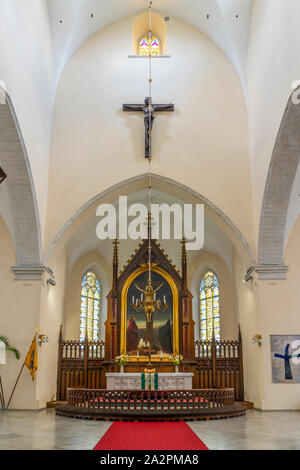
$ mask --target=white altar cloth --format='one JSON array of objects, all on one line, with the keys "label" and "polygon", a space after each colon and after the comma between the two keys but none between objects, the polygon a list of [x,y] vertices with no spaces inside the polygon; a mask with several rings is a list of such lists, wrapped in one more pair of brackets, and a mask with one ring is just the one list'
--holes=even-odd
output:
[{"label": "white altar cloth", "polygon": [[[194,375],[193,373],[177,373],[158,373],[158,390],[192,390],[192,379]],[[141,373],[106,373],[107,383],[107,390],[141,390]]]}]

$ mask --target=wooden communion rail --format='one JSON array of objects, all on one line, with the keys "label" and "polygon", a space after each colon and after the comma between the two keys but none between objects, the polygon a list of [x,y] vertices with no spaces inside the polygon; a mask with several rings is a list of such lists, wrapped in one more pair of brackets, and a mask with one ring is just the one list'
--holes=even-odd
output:
[{"label": "wooden communion rail", "polygon": [[57,406],[56,411],[58,415],[80,418],[110,420],[145,420],[149,419],[162,420],[195,420],[225,418],[245,415],[245,408],[239,405],[234,404],[234,389],[225,389],[219,389],[168,391],[155,391],[133,390],[120,391],[83,389],[68,389],[68,396],[67,405]]},{"label": "wooden communion rail", "polygon": [[[234,388],[236,401],[243,401],[244,397],[242,353],[242,347],[241,338],[237,341],[195,341],[195,360],[185,360],[181,367],[182,371],[194,373],[193,387],[197,389],[228,388]],[[114,361],[105,361],[105,342],[97,342],[63,341],[60,335],[59,345],[57,387],[57,400],[63,401],[67,399],[67,388],[84,387],[90,389],[104,389],[106,385],[105,373],[118,370]],[[158,372],[171,372],[175,369],[170,363],[155,363],[154,366]],[[130,366],[126,366],[127,371],[131,372]],[[144,365],[140,362],[141,372]],[[134,363],[132,367],[137,367]]]}]

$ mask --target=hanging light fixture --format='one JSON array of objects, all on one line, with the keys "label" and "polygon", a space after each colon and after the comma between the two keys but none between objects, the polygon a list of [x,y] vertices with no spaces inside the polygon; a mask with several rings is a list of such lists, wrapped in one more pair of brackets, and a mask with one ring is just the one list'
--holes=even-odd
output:
[{"label": "hanging light fixture", "polygon": [[[153,314],[157,312],[167,310],[168,306],[166,300],[166,296],[163,296],[163,301],[157,298],[157,293],[164,284],[163,282],[158,288],[154,289],[152,282],[152,267],[151,260],[152,248],[151,244],[152,236],[152,216],[151,212],[152,196],[152,152],[151,131],[149,130],[149,147],[148,170],[149,177],[148,180],[148,255],[148,280],[144,290],[135,284],[135,286],[141,293],[140,299],[135,299],[133,296],[131,306],[137,311],[144,311],[146,315],[146,327],[149,345],[149,363],[151,363],[151,350],[153,338]],[[151,129],[152,90],[152,51],[150,46],[149,51],[149,96],[149,128]],[[150,1],[149,8],[149,30],[148,37],[150,42],[152,35],[152,1]]]},{"label": "hanging light fixture", "polygon": [[0,167],[0,185],[7,177],[7,176],[3,169]]}]

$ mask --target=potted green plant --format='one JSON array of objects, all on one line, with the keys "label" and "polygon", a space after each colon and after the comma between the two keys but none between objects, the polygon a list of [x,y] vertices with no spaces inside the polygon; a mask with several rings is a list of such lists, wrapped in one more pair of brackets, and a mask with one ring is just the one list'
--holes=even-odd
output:
[{"label": "potted green plant", "polygon": [[[10,351],[14,353],[17,359],[20,359],[20,354],[19,350],[12,346],[11,346],[7,337],[3,336],[0,335],[0,343],[3,343],[5,348],[5,351]],[[0,402],[3,410],[4,408],[5,410],[5,402],[1,375],[0,376]]]},{"label": "potted green plant", "polygon": [[12,346],[11,346],[7,337],[3,336],[0,335],[0,342],[4,343],[6,351],[10,351],[14,353],[17,359],[20,359],[20,354],[19,350]]}]

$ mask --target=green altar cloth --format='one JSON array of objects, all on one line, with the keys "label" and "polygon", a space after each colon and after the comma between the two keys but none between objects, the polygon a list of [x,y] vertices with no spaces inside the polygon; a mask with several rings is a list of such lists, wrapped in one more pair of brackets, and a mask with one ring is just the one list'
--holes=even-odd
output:
[{"label": "green altar cloth", "polygon": [[141,389],[144,390],[158,390],[158,373],[142,373],[141,376]]}]

